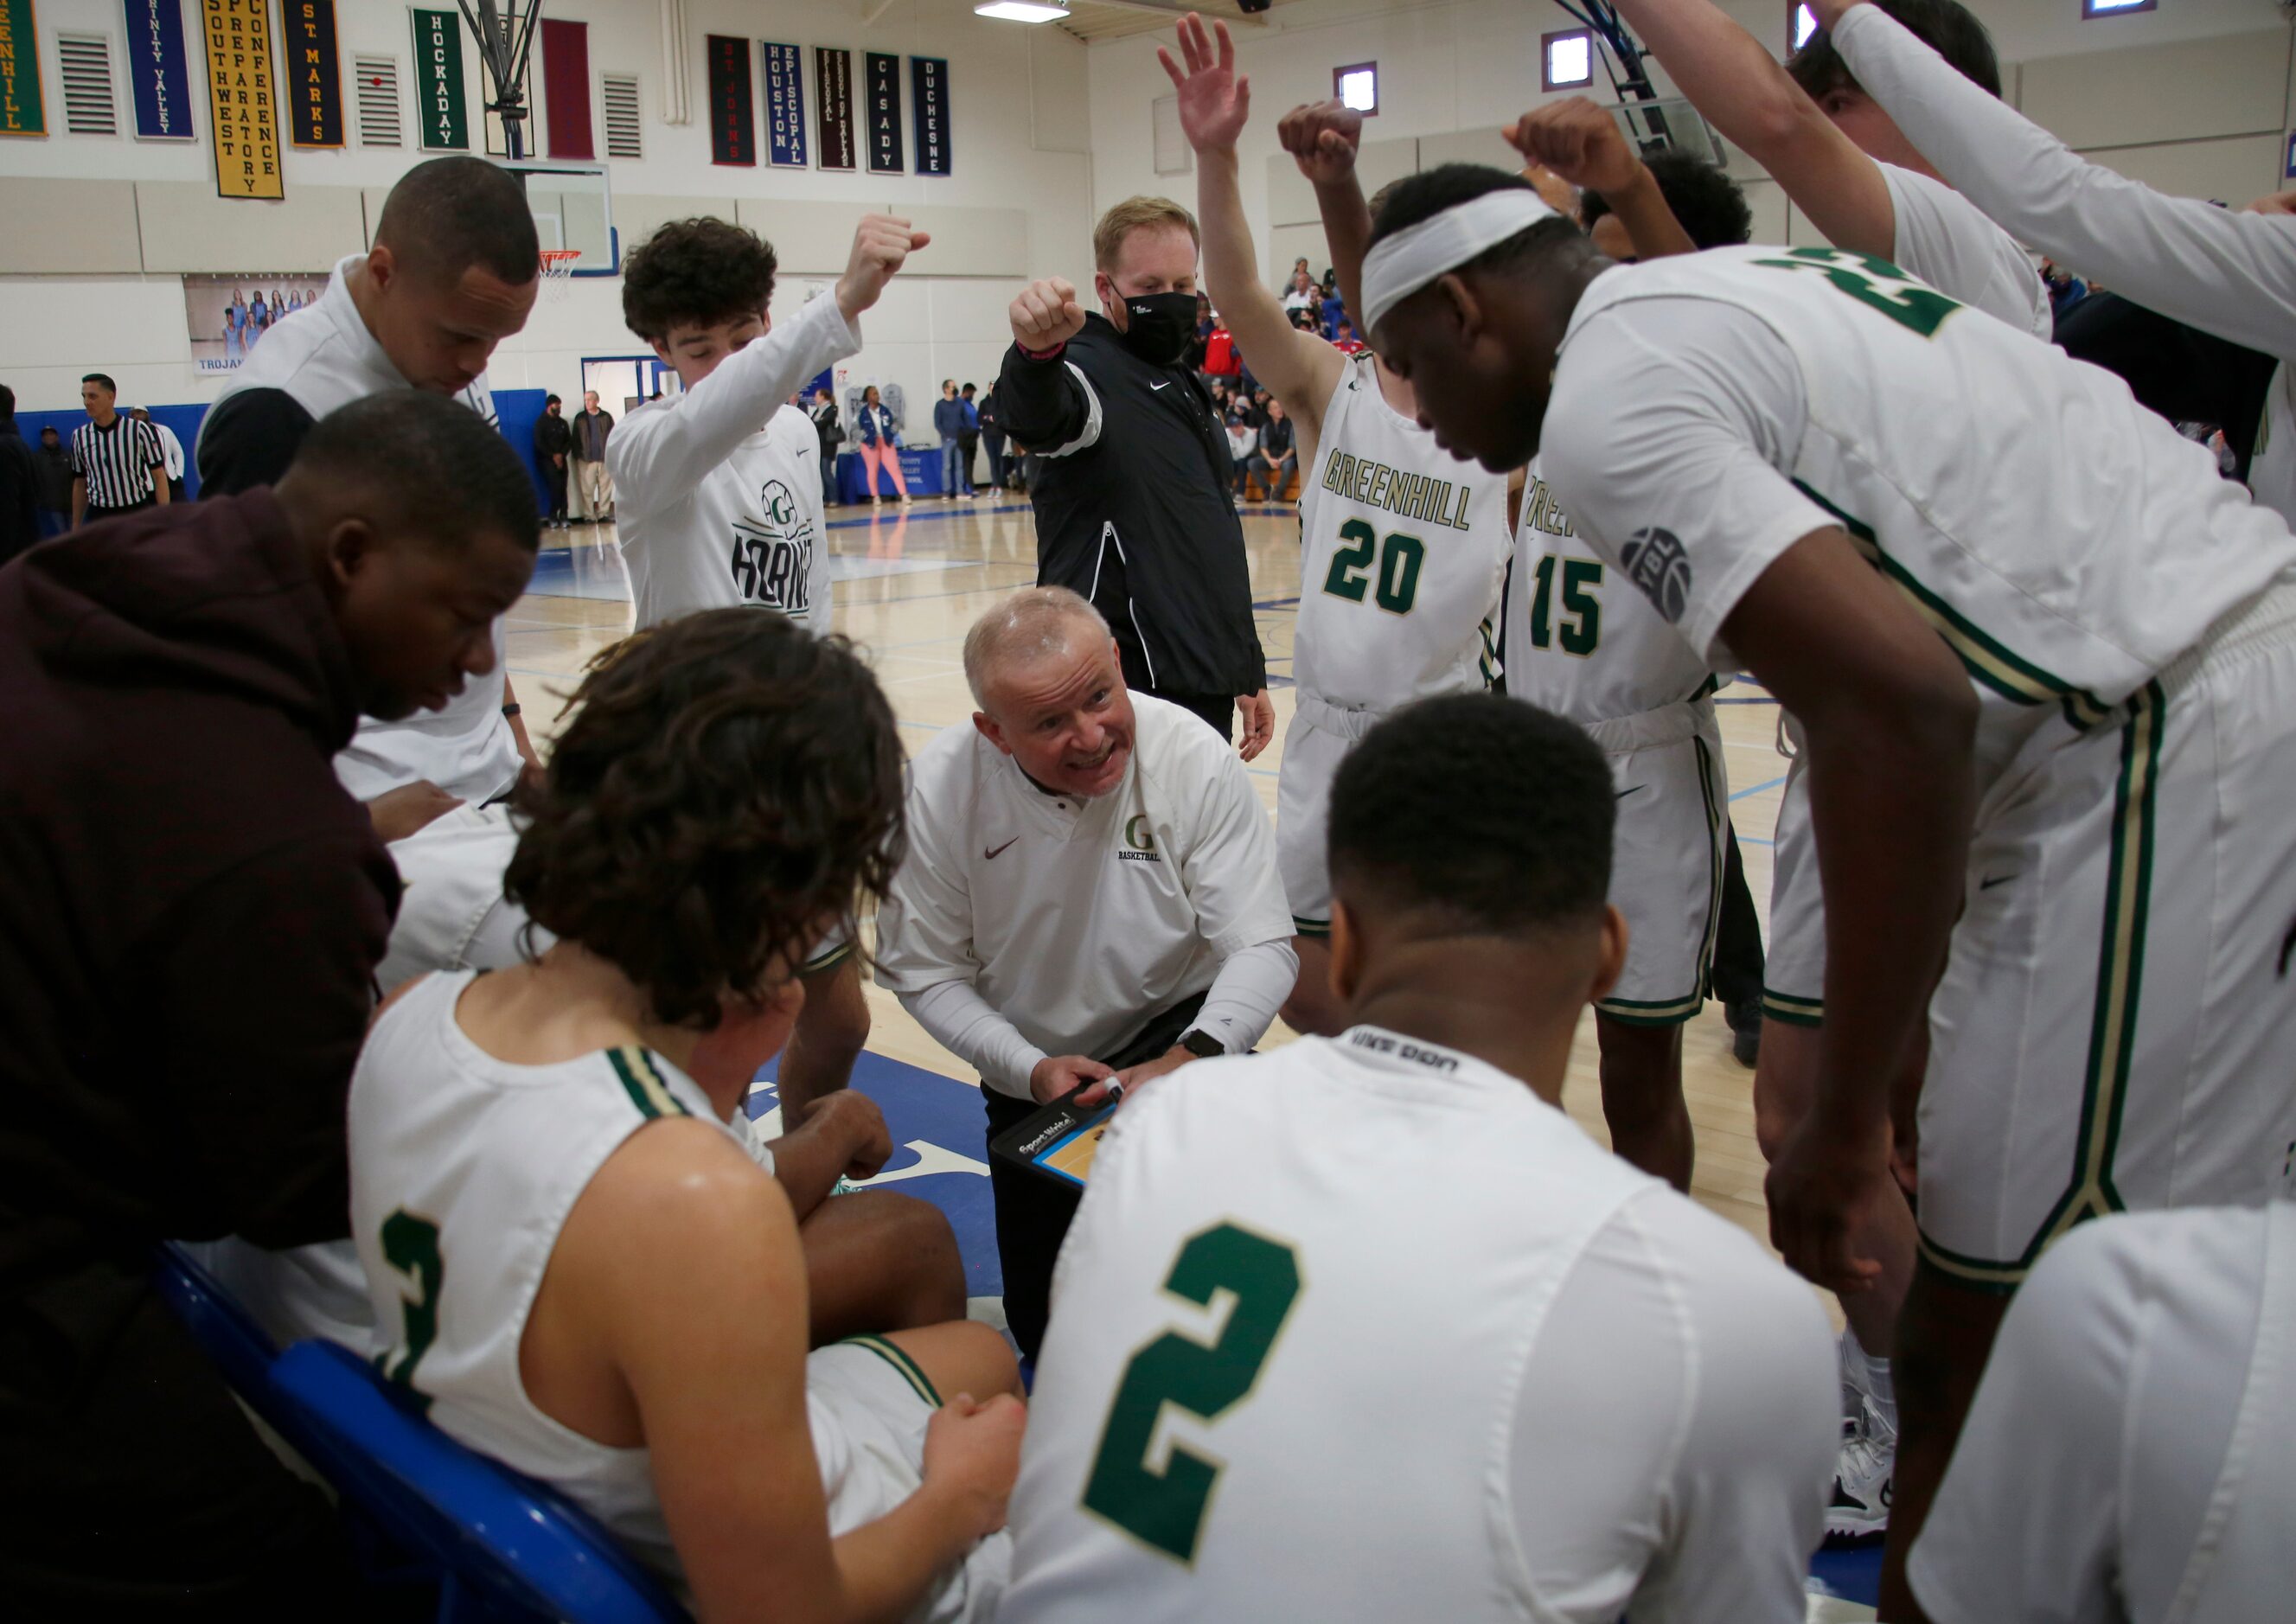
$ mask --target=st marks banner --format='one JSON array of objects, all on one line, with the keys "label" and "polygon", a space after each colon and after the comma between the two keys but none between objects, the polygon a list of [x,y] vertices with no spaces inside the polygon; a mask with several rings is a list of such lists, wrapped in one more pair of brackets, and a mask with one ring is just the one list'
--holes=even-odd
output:
[{"label": "st marks banner", "polygon": [[286,70],[291,141],[298,148],[332,149],[345,145],[340,50],[338,45],[334,0],[283,0]]},{"label": "st marks banner", "polygon": [[460,13],[456,11],[416,10],[412,12],[414,46],[414,55],[421,147],[434,151],[466,151],[470,148]]},{"label": "st marks banner", "polygon": [[210,93],[217,193],[224,198],[275,200],[284,197],[277,123],[278,85],[267,0],[201,0],[204,48]]},{"label": "st marks banner", "polygon": [[191,106],[193,95],[181,0],[125,0],[127,59],[137,137],[147,140],[189,141],[195,139]]}]

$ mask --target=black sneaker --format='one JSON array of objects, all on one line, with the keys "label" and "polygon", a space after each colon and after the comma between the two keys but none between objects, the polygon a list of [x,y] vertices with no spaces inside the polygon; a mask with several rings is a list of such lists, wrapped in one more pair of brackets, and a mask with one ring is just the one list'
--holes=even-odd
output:
[{"label": "black sneaker", "polygon": [[1758,1064],[1762,1021],[1759,998],[1750,998],[1740,1002],[1725,1004],[1726,1021],[1734,1034],[1733,1053],[1737,1062],[1750,1069]]}]

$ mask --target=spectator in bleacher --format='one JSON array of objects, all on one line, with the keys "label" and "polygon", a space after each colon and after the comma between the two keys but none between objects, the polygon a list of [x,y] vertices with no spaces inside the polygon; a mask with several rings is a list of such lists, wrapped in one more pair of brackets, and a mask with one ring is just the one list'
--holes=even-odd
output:
[{"label": "spectator in bleacher", "polygon": [[1256,466],[1256,454],[1259,440],[1259,431],[1252,427],[1242,411],[1231,411],[1225,419],[1225,431],[1228,439],[1234,470],[1234,495],[1238,503],[1250,499],[1250,486]]},{"label": "spectator in bleacher", "polygon": [[1361,353],[1366,347],[1358,336],[1351,321],[1344,316],[1341,316],[1332,337],[1334,347],[1349,355]]},{"label": "spectator in bleacher", "polygon": [[1266,421],[1259,432],[1259,442],[1254,457],[1256,471],[1266,482],[1269,500],[1283,500],[1287,486],[1298,465],[1294,427],[1287,419],[1281,401],[1270,396],[1265,402]]},{"label": "spectator in bleacher", "polygon": [[840,498],[837,480],[836,448],[847,437],[840,424],[838,412],[829,388],[823,387],[815,390],[808,412],[816,431],[824,507],[839,505]]},{"label": "spectator in bleacher", "polygon": [[962,442],[966,428],[966,409],[954,380],[945,380],[941,387],[941,398],[934,406],[934,426],[940,441],[939,462],[945,498],[971,500],[974,497]]},{"label": "spectator in bleacher", "polygon": [[1321,295],[1303,262],[1294,271],[1290,287],[1285,292],[1282,302],[1286,311],[1305,310],[1312,313],[1320,309]]},{"label": "spectator in bleacher", "polygon": [[488,424],[445,399],[399,389],[348,407],[313,427],[276,488],[174,506],[74,531],[0,571],[0,785],[11,837],[0,850],[0,1086],[11,1106],[0,1128],[0,1595],[20,1619],[348,1617],[349,1562],[327,1501],[272,1455],[153,1284],[150,1253],[163,1240],[239,1234],[261,1246],[295,1246],[347,1235],[350,1206],[342,1113],[398,886],[374,819],[340,786],[330,765],[362,714],[397,718],[433,707],[496,663],[489,627],[524,591],[536,557],[537,507],[527,465]]}]

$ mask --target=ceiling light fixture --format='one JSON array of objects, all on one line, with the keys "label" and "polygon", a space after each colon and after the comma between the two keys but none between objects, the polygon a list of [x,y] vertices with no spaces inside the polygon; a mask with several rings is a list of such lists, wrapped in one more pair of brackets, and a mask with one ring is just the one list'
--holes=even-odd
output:
[{"label": "ceiling light fixture", "polygon": [[1042,3],[1038,0],[984,0],[973,8],[977,15],[999,20],[1034,23],[1063,21],[1070,15],[1065,4]]}]

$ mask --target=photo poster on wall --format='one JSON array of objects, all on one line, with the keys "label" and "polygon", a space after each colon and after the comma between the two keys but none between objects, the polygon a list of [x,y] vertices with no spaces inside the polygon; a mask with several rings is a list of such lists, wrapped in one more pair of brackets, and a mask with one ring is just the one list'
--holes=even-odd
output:
[{"label": "photo poster on wall", "polygon": [[297,148],[339,149],[345,145],[340,69],[334,0],[283,0],[291,142]]},{"label": "photo poster on wall", "polygon": [[808,161],[801,49],[796,45],[760,42],[764,63],[765,114],[769,166],[778,168],[807,168]]},{"label": "photo poster on wall", "polygon": [[276,114],[278,85],[267,0],[202,0],[203,50],[207,59],[217,193],[226,199],[278,200],[284,197]]},{"label": "photo poster on wall", "polygon": [[713,163],[720,166],[754,167],[757,160],[756,118],[747,38],[710,35],[706,37]]},{"label": "photo poster on wall", "polygon": [[416,10],[412,12],[421,147],[430,151],[468,151],[469,144],[460,13],[453,10]]},{"label": "photo poster on wall", "polygon": [[914,119],[915,172],[920,176],[947,176],[953,172],[949,123],[948,64],[946,59],[910,57],[910,72]]},{"label": "photo poster on wall", "polygon": [[46,135],[34,0],[0,0],[0,135],[36,136]]},{"label": "photo poster on wall", "polygon": [[868,170],[876,174],[898,174],[906,172],[902,142],[899,74],[899,57],[895,53],[866,53],[866,108],[868,122]]},{"label": "photo poster on wall", "polygon": [[851,52],[842,48],[816,47],[815,51],[816,94],[819,104],[818,129],[820,150],[818,167],[825,170],[854,170],[856,164]]},{"label": "photo poster on wall", "polygon": [[127,66],[136,137],[151,141],[190,141],[197,138],[192,117],[193,94],[181,0],[124,0]]},{"label": "photo poster on wall", "polygon": [[182,277],[188,332],[195,373],[209,375],[234,372],[279,319],[315,303],[329,285],[330,271],[308,270],[293,273],[266,272],[185,275]]}]

